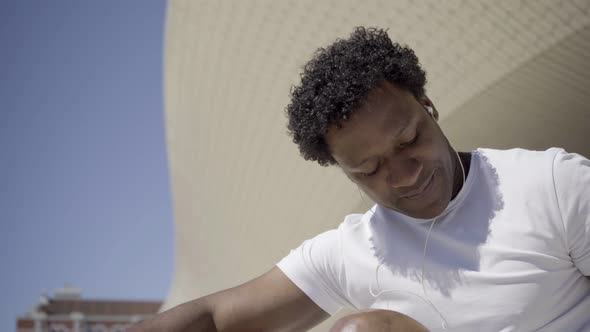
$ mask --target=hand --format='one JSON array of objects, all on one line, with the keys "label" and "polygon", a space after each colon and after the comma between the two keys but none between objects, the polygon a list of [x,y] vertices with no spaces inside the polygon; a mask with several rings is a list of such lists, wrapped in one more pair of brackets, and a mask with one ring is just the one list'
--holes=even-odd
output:
[{"label": "hand", "polygon": [[375,310],[356,313],[342,318],[337,321],[330,330],[330,332],[414,332],[428,332],[428,330],[420,323],[408,316],[394,311],[384,310]]}]

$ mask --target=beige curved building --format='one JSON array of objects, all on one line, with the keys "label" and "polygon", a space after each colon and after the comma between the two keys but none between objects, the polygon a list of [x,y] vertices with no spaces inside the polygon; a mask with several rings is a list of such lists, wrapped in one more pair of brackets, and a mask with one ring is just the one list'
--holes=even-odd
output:
[{"label": "beige curved building", "polygon": [[[346,37],[357,25],[387,27],[391,37],[414,48],[428,74],[427,92],[441,113],[441,124],[453,143],[464,151],[478,146],[499,148],[520,147],[539,149],[557,145],[590,157],[590,0],[552,1],[457,1],[335,1],[291,0],[213,1],[171,0],[168,6],[165,54],[165,87],[167,136],[176,222],[176,272],[165,308],[246,281],[264,272],[303,240],[339,224],[347,213],[363,211],[367,207],[354,186],[335,168],[323,168],[300,158],[296,147],[286,133],[284,111],[291,85],[298,83],[300,69],[318,47],[327,45],[337,37]],[[329,321],[314,330],[327,331]]]}]

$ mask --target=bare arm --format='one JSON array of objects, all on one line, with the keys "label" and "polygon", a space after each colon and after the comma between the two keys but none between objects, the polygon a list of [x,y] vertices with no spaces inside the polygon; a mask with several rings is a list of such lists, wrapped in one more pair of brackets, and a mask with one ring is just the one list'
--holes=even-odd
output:
[{"label": "bare arm", "polygon": [[394,311],[386,310],[371,310],[356,313],[342,318],[335,323],[330,330],[330,332],[359,332],[382,331],[427,332],[428,332],[427,328],[425,327],[417,321],[408,316]]},{"label": "bare arm", "polygon": [[128,332],[152,332],[159,331],[182,332],[219,331],[267,331],[271,330],[292,331],[308,330],[330,316],[325,312],[310,299],[275,266],[270,271],[259,277],[242,285],[216,293],[185,303],[160,314],[149,320],[132,327]]}]

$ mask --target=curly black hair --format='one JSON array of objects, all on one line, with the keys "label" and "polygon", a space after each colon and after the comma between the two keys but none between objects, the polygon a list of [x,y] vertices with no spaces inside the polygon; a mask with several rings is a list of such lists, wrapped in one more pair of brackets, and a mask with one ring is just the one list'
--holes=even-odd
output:
[{"label": "curly black hair", "polygon": [[323,137],[331,125],[341,126],[360,105],[370,91],[385,80],[410,91],[417,99],[425,95],[426,74],[422,69],[416,56],[412,49],[391,41],[384,29],[356,27],[348,39],[339,39],[326,48],[319,48],[312,59],[304,66],[300,85],[292,88],[291,101],[286,110],[288,121],[288,131],[299,148],[301,155],[307,160],[317,161],[322,167],[336,164]]}]

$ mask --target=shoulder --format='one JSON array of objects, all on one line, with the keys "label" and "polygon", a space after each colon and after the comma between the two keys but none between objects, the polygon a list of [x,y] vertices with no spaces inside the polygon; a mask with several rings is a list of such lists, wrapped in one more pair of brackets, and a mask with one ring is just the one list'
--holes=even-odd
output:
[{"label": "shoulder", "polygon": [[528,178],[532,179],[541,176],[545,178],[550,178],[553,168],[554,161],[557,155],[565,150],[558,148],[552,148],[542,151],[529,150],[520,148],[505,150],[488,149],[480,148],[475,151],[474,156],[479,159],[482,167],[491,169],[496,176],[512,178],[516,177],[522,180]]},{"label": "shoulder", "polygon": [[559,150],[554,157],[552,165],[552,177],[556,193],[558,199],[562,200],[569,196],[575,195],[580,196],[579,193],[584,192],[584,196],[588,194],[590,185],[590,160],[579,154],[573,153],[569,153],[564,150]]},{"label": "shoulder", "polygon": [[579,154],[575,153],[568,152],[562,149],[557,149],[553,159],[553,168],[555,174],[563,173],[570,176],[580,172],[587,173],[590,166],[590,161],[586,157]]},{"label": "shoulder", "polygon": [[367,238],[370,231],[368,226],[372,213],[370,211],[364,214],[352,214],[346,215],[344,219],[337,227],[321,233],[310,239],[306,240],[303,244],[304,246],[315,247],[317,252],[329,253],[333,257],[342,251],[343,244],[358,243]]},{"label": "shoulder", "polygon": [[519,148],[516,148],[505,150],[482,148],[477,149],[475,153],[495,164],[507,164],[522,163],[526,164],[535,163],[546,163],[551,164],[558,153],[565,151],[561,148],[552,147],[546,150],[531,150]]},{"label": "shoulder", "polygon": [[364,215],[354,214],[345,217],[343,222],[336,228],[324,232],[303,242],[300,246],[294,249],[285,257],[277,263],[277,267],[311,299],[328,313],[333,314],[342,306],[349,305],[345,294],[342,290],[345,283],[344,257],[343,249],[349,249],[348,245],[357,241],[350,241],[363,233]]},{"label": "shoulder", "polygon": [[534,200],[541,200],[554,199],[554,162],[557,155],[563,152],[563,149],[556,148],[553,148],[542,151],[537,151],[522,149],[499,150],[489,149],[477,149],[474,154],[474,165],[478,166],[478,173],[495,192],[495,196],[504,197],[504,202],[509,201],[522,202],[523,197],[527,197],[527,201]]},{"label": "shoulder", "polygon": [[341,223],[335,228],[327,230],[313,237],[306,240],[297,248],[292,250],[289,256],[293,256],[298,253],[303,256],[326,265],[330,265],[330,263],[339,262],[343,243],[348,243],[354,239],[359,239],[365,236],[366,232],[367,217],[368,213],[364,214],[348,214]]},{"label": "shoulder", "polygon": [[338,229],[343,235],[350,236],[354,236],[359,234],[363,232],[372,214],[372,210],[370,210],[364,214],[350,214],[345,217],[343,222],[339,225]]},{"label": "shoulder", "polygon": [[517,148],[506,150],[501,150],[482,148],[475,150],[475,154],[484,161],[494,166],[507,166],[514,170],[525,168],[530,171],[543,170],[549,170],[553,172],[560,172],[573,170],[577,170],[581,168],[588,167],[589,162],[587,158],[579,154],[568,152],[562,148],[553,147],[546,150],[539,151]]}]

